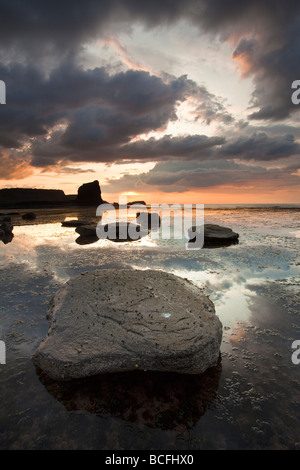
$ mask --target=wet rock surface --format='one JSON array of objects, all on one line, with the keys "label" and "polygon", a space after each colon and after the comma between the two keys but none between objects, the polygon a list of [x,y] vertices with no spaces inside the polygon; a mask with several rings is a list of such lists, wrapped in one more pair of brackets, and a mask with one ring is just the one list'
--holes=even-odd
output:
[{"label": "wet rock surface", "polygon": [[99,374],[135,370],[167,371],[188,374],[200,374],[217,363],[222,335],[222,325],[215,313],[214,305],[204,293],[190,282],[174,275],[159,271],[119,270],[104,269],[84,273],[69,280],[56,294],[50,303],[47,316],[51,322],[48,334],[39,346],[33,357],[35,365],[41,369],[51,378],[57,380],[67,380]]},{"label": "wet rock surface", "polygon": [[[239,241],[239,234],[234,232],[231,228],[221,226],[214,224],[204,224],[204,248],[209,247],[217,247],[228,246],[233,244],[237,244]],[[189,243],[192,244],[195,238],[195,233],[200,232],[200,227],[191,227],[188,231],[189,238]]]}]

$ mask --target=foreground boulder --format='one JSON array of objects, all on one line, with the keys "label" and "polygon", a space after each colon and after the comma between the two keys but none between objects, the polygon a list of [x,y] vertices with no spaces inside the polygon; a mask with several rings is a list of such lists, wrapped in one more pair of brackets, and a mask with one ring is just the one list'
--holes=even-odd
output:
[{"label": "foreground boulder", "polygon": [[56,294],[50,303],[47,316],[51,323],[48,334],[39,346],[33,357],[35,365],[54,380],[67,380],[105,373],[138,370],[166,371],[190,374],[200,374],[217,363],[222,335],[222,325],[215,313],[214,305],[201,290],[188,281],[171,274],[160,271],[121,270],[104,269],[84,273],[69,280]]},{"label": "foreground boulder", "polygon": [[[232,231],[232,229],[225,227],[213,224],[204,224],[204,248],[209,247],[217,247],[228,246],[233,244],[237,244],[239,241],[239,234]],[[195,239],[195,233],[200,232],[200,227],[192,227],[188,230],[189,242],[191,245]]]}]

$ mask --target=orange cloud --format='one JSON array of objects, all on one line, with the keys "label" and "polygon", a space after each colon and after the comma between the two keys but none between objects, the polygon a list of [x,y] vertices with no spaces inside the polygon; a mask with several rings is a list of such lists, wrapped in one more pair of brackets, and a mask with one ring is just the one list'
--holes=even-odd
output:
[{"label": "orange cloud", "polygon": [[23,158],[18,156],[17,152],[13,155],[12,155],[5,151],[1,151],[0,154],[0,174],[2,180],[11,180],[15,179],[20,180],[32,175],[34,171],[29,162]]}]

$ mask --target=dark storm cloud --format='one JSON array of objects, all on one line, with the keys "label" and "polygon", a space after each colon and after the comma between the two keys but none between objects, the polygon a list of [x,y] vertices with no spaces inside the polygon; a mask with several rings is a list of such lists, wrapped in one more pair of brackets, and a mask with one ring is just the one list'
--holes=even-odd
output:
[{"label": "dark storm cloud", "polygon": [[131,189],[142,192],[153,191],[154,189],[165,192],[185,192],[191,190],[219,187],[221,186],[233,188],[246,187],[251,191],[251,186],[257,190],[262,189],[267,190],[269,186],[276,184],[277,190],[287,186],[294,187],[299,186],[299,178],[295,175],[288,168],[274,169],[268,169],[261,166],[250,166],[232,161],[210,160],[201,162],[184,162],[180,161],[164,162],[157,163],[153,169],[145,173],[137,175],[125,175],[121,178],[117,180],[111,179],[105,187],[106,192],[110,192],[110,185],[114,191],[127,191]]},{"label": "dark storm cloud", "polygon": [[259,133],[255,133],[251,136],[242,136],[233,141],[222,146],[218,152],[218,155],[224,155],[226,158],[235,159],[262,161],[274,161],[283,158],[287,158],[293,155],[300,155],[300,147],[299,143],[295,142],[295,138],[292,134],[288,134],[281,136],[275,136],[269,137],[264,131]]},{"label": "dark storm cloud", "polygon": [[204,135],[191,135],[184,137],[173,137],[169,135],[165,135],[160,139],[151,138],[146,141],[142,140],[126,145],[121,148],[121,154],[123,158],[141,160],[148,160],[152,161],[155,155],[157,160],[179,159],[188,160],[197,159],[201,160],[206,158],[212,154],[211,149],[224,143],[225,139],[222,137],[208,137]]},{"label": "dark storm cloud", "polygon": [[283,2],[279,0],[249,0],[241,2],[237,0],[222,1],[218,0],[211,2],[207,0],[202,0],[201,3],[204,8],[198,18],[200,24],[207,31],[218,35],[225,40],[229,39],[235,46],[232,57],[237,60],[241,67],[242,75],[254,78],[255,89],[252,98],[252,105],[260,108],[249,115],[250,119],[280,120],[299,110],[291,102],[291,83],[300,77],[300,44],[299,40],[300,22],[300,3],[296,0],[290,0]]},{"label": "dark storm cloud", "polygon": [[[240,66],[242,75],[252,78],[255,86],[252,98],[250,119],[276,120],[285,118],[299,109],[291,103],[291,82],[300,78],[300,2],[296,0],[281,1],[277,0],[213,0],[153,0],[147,3],[136,0],[93,0],[65,2],[38,0],[0,0],[1,21],[0,36],[0,78],[7,83],[7,105],[0,107],[0,149],[9,169],[14,173],[11,163],[15,157],[22,174],[27,173],[29,154],[33,154],[32,165],[43,167],[65,161],[64,163],[90,161],[117,162],[125,159],[137,161],[176,159],[201,161],[207,158],[216,160],[233,159],[272,162],[299,154],[299,145],[295,140],[296,132],[270,134],[258,131],[251,136],[245,121],[236,134],[222,132],[227,136],[209,137],[200,135],[174,138],[167,136],[161,139],[129,143],[140,134],[164,129],[170,121],[176,120],[176,109],[179,103],[186,101],[193,104],[193,118],[208,124],[214,121],[232,125],[233,118],[222,101],[206,89],[185,77],[158,77],[139,70],[110,74],[103,67],[85,71],[77,65],[78,54],[86,44],[110,31],[129,30],[134,21],[148,28],[171,24],[183,19],[199,27],[199,35],[205,33],[222,41],[229,40],[233,51],[232,56]],[[18,59],[19,63],[13,62],[11,58]],[[47,69],[47,61],[52,64]]]}]

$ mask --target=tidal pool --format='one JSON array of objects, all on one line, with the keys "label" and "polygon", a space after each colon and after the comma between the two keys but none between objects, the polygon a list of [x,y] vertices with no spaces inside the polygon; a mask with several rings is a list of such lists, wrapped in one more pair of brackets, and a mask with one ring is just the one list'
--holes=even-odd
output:
[{"label": "tidal pool", "polygon": [[[300,209],[245,208],[233,209],[218,208],[205,211],[205,221],[230,227],[240,234],[240,244],[224,248],[193,250],[186,250],[186,240],[168,240],[154,239],[149,235],[138,241],[118,244],[103,239],[82,245],[78,244],[75,229],[62,227],[60,222],[66,218],[90,219],[97,222],[92,211],[38,210],[36,222],[23,224],[17,215],[14,221],[14,239],[6,245],[0,242],[0,339],[6,344],[6,364],[0,364],[0,449],[234,449],[294,449],[300,447],[300,366],[292,363],[292,342],[300,338],[300,258],[299,253]],[[47,305],[58,288],[72,276],[84,271],[103,268],[128,269],[155,269],[167,271],[188,279],[204,290],[215,304],[216,312],[223,324],[223,336],[219,365],[198,377],[172,374],[134,372],[104,376],[63,384],[55,383],[34,368],[31,357],[50,326],[46,318]]]}]

